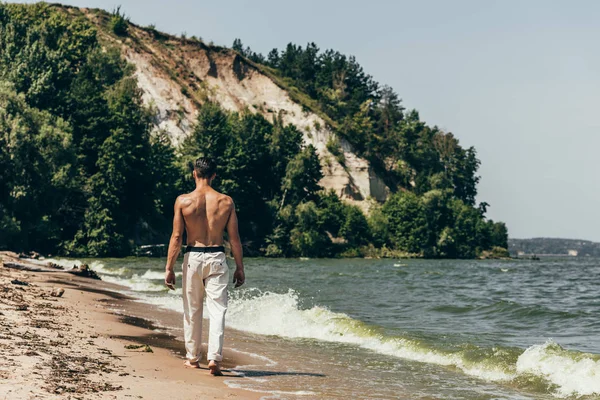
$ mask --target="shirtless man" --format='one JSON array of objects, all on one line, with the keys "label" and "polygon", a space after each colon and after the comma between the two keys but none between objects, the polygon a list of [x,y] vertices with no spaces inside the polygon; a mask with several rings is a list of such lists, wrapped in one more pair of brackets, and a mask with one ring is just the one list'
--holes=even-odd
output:
[{"label": "shirtless man", "polygon": [[233,281],[236,287],[241,286],[245,280],[241,243],[238,231],[238,222],[233,201],[230,197],[215,191],[210,185],[216,174],[216,164],[208,158],[199,158],[194,163],[193,176],[197,187],[193,192],[179,196],[175,203],[174,212],[173,231],[170,241],[166,266],[165,283],[169,289],[175,290],[175,279],[174,266],[181,250],[184,228],[187,233],[187,245],[182,266],[183,271],[184,332],[186,355],[185,367],[199,368],[203,314],[203,302],[205,295],[210,321],[207,360],[211,375],[222,375],[220,365],[222,360],[223,336],[228,297],[227,292],[229,273],[223,245],[223,235],[226,228],[236,266]]}]

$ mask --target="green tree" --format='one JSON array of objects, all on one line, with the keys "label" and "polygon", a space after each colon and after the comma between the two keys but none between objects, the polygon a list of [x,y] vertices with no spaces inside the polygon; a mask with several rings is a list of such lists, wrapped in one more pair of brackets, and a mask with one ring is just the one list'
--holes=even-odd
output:
[{"label": "green tree", "polygon": [[404,109],[401,105],[401,101],[399,97],[392,88],[386,85],[382,87],[380,94],[380,99],[377,105],[378,113],[378,131],[383,133],[387,137],[391,136],[393,131],[396,130],[403,118],[403,111]]},{"label": "green tree", "polygon": [[108,99],[108,94],[112,87],[125,77],[130,75],[134,72],[122,59],[118,49],[109,48],[105,51],[95,48],[89,52],[85,62],[74,76],[63,106],[57,112],[71,123],[73,127],[73,138],[80,164],[84,174],[90,176],[97,172],[98,149],[109,136],[111,129],[115,128],[117,121],[113,118]]},{"label": "green tree", "polygon": [[453,217],[453,225],[445,228],[440,236],[438,243],[439,255],[443,257],[454,258],[474,258],[480,249],[481,238],[479,232],[485,228],[483,219],[477,210],[458,199],[453,199],[450,205],[452,209]]},{"label": "green tree", "polygon": [[377,247],[382,248],[380,247],[391,245],[391,240],[389,228],[390,224],[388,216],[383,210],[383,207],[379,204],[375,204],[371,206],[368,218],[368,222],[372,238],[372,243]]},{"label": "green tree", "polygon": [[273,231],[265,238],[265,247],[264,252],[266,256],[271,257],[290,256],[292,253],[290,238],[291,232],[296,222],[296,217],[294,211],[294,207],[290,205],[278,208],[278,204],[272,204],[272,208],[276,214]]},{"label": "green tree", "polygon": [[149,184],[152,190],[151,198],[154,200],[154,208],[153,213],[148,217],[151,221],[150,226],[153,230],[141,241],[145,243],[151,243],[157,238],[160,243],[166,243],[172,226],[173,210],[173,205],[178,194],[180,194],[178,184],[180,176],[180,171],[177,164],[177,157],[174,149],[166,132],[160,131],[153,135],[150,141],[150,154],[148,164]]},{"label": "green tree", "polygon": [[152,156],[149,132],[149,115],[142,105],[141,92],[133,78],[124,78],[107,93],[108,105],[117,128],[112,129],[110,135],[100,147],[97,165],[98,172],[90,178],[90,187],[91,195],[85,217],[83,229],[76,235],[74,243],[68,247],[69,251],[76,253],[84,252],[94,256],[116,255],[121,256],[129,254],[132,243],[141,236],[140,229],[151,216],[154,209],[151,181],[151,168],[147,165]]},{"label": "green tree", "polygon": [[2,198],[0,222],[0,247],[22,250],[33,248],[46,252],[52,252],[72,227],[71,219],[78,214],[72,215],[72,198],[77,196],[77,187],[79,179],[73,166],[75,159],[72,152],[71,128],[64,120],[30,107],[26,104],[24,95],[17,95],[10,84],[0,81],[0,163],[2,170],[0,177],[0,187]]},{"label": "green tree", "polygon": [[321,188],[318,181],[323,177],[319,160],[316,149],[310,144],[294,157],[288,164],[282,186],[283,194],[282,204],[291,204],[295,205],[305,201],[311,201],[316,199],[317,193]]},{"label": "green tree", "polygon": [[317,202],[319,210],[318,217],[318,226],[328,232],[333,236],[336,237],[340,235],[340,231],[345,222],[346,212],[346,207],[335,193],[333,190],[329,190],[320,192],[318,202]]},{"label": "green tree", "polygon": [[68,96],[70,83],[87,58],[88,52],[97,46],[96,32],[84,18],[68,17],[45,3],[39,3],[32,5],[13,4],[1,5],[0,20],[0,78],[12,82],[17,92],[25,94],[26,102],[36,108],[60,112]]},{"label": "green tree", "polygon": [[452,195],[451,190],[436,190],[438,189],[427,192],[422,196],[422,200],[425,212],[429,237],[425,249],[425,255],[431,257],[436,257],[443,256],[438,248],[438,243],[443,232],[446,227],[453,226],[453,212],[451,207]]},{"label": "green tree", "polygon": [[235,166],[239,163],[237,157],[227,160],[224,158],[233,156],[231,149],[232,138],[230,126],[227,114],[215,103],[211,102],[207,102],[200,109],[193,132],[185,138],[180,147],[181,158],[179,160],[182,173],[182,178],[179,185],[182,191],[192,191],[194,187],[192,179],[192,166],[195,159],[202,156],[213,158],[217,165],[217,170],[218,182],[221,188],[227,192],[234,188],[234,183],[227,174],[226,166],[228,161]]},{"label": "green tree", "polygon": [[267,65],[273,68],[277,68],[279,67],[280,57],[279,52],[277,49],[273,49],[268,53],[267,60]]},{"label": "green tree", "polygon": [[302,203],[296,207],[295,215],[297,220],[296,226],[291,230],[290,239],[292,254],[299,256],[310,257],[321,257],[327,255],[331,241],[324,231],[320,230],[317,225],[318,219],[318,209],[316,205],[313,201]]},{"label": "green tree", "polygon": [[390,241],[396,249],[412,253],[418,254],[423,252],[427,243],[429,234],[428,230],[426,213],[421,199],[413,193],[409,192],[400,192],[391,196],[384,204],[382,210],[387,216],[389,223],[388,227],[390,234]]},{"label": "green tree", "polygon": [[[428,219],[423,229],[428,231],[427,240],[418,247],[414,240],[409,247],[420,250],[427,256],[443,256],[447,254],[472,254],[491,245],[491,227],[486,224],[484,212],[476,219],[476,227],[463,237],[451,224],[455,217],[466,224],[468,213],[475,217],[475,199],[477,192],[479,162],[474,148],[462,148],[453,134],[444,132],[421,121],[418,112],[414,110],[405,112],[398,95],[388,86],[380,86],[365,73],[354,57],[348,57],[333,50],[320,51],[315,43],[310,43],[305,48],[291,43],[282,51],[273,48],[265,62],[281,76],[285,85],[292,85],[316,101],[322,111],[336,122],[335,130],[352,145],[354,151],[369,161],[372,168],[381,176],[392,191],[407,190],[415,193],[417,197],[423,196],[423,205],[427,210]],[[394,239],[397,245],[407,247],[407,243],[393,232],[371,222],[375,242]],[[469,213],[451,205],[453,199],[458,199],[470,208]],[[380,223],[389,218],[381,213],[376,213]],[[251,50],[247,47],[244,52],[251,55]],[[444,252],[440,247],[440,243],[445,243]],[[449,243],[459,247],[450,249]],[[468,252],[465,248],[475,246]],[[237,46],[243,48],[240,41]]]},{"label": "green tree", "polygon": [[109,22],[109,26],[113,33],[119,36],[126,36],[128,29],[128,20],[124,14],[122,14],[120,10],[121,8],[119,5],[113,12],[111,18]]},{"label": "green tree", "polygon": [[363,212],[358,207],[347,205],[345,211],[345,220],[339,232],[340,235],[347,240],[348,245],[355,247],[365,245],[370,242],[371,234],[368,222]]},{"label": "green tree", "polygon": [[243,54],[244,50],[244,48],[241,39],[237,38],[233,41],[232,49],[240,53],[241,54]]},{"label": "green tree", "polygon": [[501,222],[496,222],[489,220],[488,222],[491,226],[491,236],[490,240],[491,242],[491,246],[500,247],[508,250],[508,231],[505,223]]},{"label": "green tree", "polygon": [[460,146],[458,141],[452,134],[434,130],[433,135],[428,138],[431,146],[438,156],[438,160],[434,161],[427,158],[425,165],[430,167],[427,173],[429,186],[425,186],[424,189],[445,189],[449,188],[453,189],[455,196],[471,206],[475,206],[475,199],[477,192],[476,188],[479,178],[476,174],[480,163],[476,157],[476,153],[473,147],[465,150]]},{"label": "green tree", "polygon": [[288,163],[302,150],[302,133],[293,125],[284,125],[281,115],[278,115],[273,122],[273,128],[268,139],[269,152],[271,163],[269,167],[271,172],[268,176],[273,184],[272,191],[267,197],[273,198],[281,194],[281,181],[285,175]]}]

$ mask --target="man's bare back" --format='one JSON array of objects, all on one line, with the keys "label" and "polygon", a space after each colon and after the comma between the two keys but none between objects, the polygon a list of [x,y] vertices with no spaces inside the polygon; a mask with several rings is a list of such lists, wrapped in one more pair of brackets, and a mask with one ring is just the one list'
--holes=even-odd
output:
[{"label": "man's bare back", "polygon": [[181,250],[184,228],[187,234],[187,245],[197,247],[210,247],[223,245],[223,232],[227,230],[231,251],[236,264],[236,270],[234,274],[234,283],[237,288],[245,282],[242,245],[238,230],[238,222],[234,204],[231,198],[214,190],[210,185],[214,176],[210,179],[197,179],[194,171],[197,188],[192,192],[178,197],[175,203],[174,211],[173,230],[169,246],[166,270],[165,283],[170,289],[174,289],[175,282],[174,265]]},{"label": "man's bare back", "polygon": [[205,187],[199,188],[190,193],[179,196],[177,200],[184,221],[185,229],[187,233],[187,244],[193,246],[200,246],[204,247],[219,246],[223,245],[223,235],[233,209],[233,202],[231,198],[218,192],[209,186]]}]

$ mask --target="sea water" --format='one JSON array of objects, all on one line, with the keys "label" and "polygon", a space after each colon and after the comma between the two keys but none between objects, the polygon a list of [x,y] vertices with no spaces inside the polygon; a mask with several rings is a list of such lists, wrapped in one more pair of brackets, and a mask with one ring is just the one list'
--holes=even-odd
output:
[{"label": "sea water", "polygon": [[[235,339],[236,350],[253,354],[256,364],[236,367],[235,372],[246,379],[227,379],[226,384],[264,393],[266,398],[449,399],[509,399],[600,398],[600,260],[575,257],[535,261],[393,260],[333,259],[246,259],[246,283],[243,288],[231,289],[227,325]],[[144,258],[86,260],[105,280],[127,286],[127,292],[142,301],[182,313],[180,281],[182,272],[177,268],[178,289],[170,292],[163,286],[165,260]]]}]

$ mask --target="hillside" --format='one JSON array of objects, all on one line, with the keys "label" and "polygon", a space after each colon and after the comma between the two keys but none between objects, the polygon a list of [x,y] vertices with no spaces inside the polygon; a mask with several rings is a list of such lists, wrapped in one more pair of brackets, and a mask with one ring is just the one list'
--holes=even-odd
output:
[{"label": "hillside", "polygon": [[[303,135],[303,143],[314,145],[321,161],[323,176],[320,183],[324,188],[333,190],[346,201],[357,204],[364,210],[368,210],[367,198],[371,197],[379,201],[384,201],[390,191],[366,160],[358,156],[349,143],[343,138],[339,139],[340,154],[331,154],[326,145],[336,138],[330,127],[332,122],[306,99],[303,103],[298,95],[295,100],[276,77],[231,49],[209,45],[197,39],[183,39],[148,28],[142,28],[130,22],[126,37],[119,37],[109,30],[111,15],[103,10],[67,8],[74,15],[81,13],[97,27],[102,41],[119,46],[125,59],[135,67],[135,76],[142,91],[144,103],[154,109],[156,128],[166,130],[176,147],[192,132],[201,105],[209,99],[218,103],[226,110],[236,112],[247,110],[261,115],[270,120],[280,116],[284,125],[293,124]],[[340,165],[339,159],[345,159],[344,165]]]},{"label": "hillside", "polygon": [[236,41],[231,49],[215,46],[197,38],[177,37],[134,24],[117,9],[113,12],[40,3],[33,5],[0,4],[0,122],[2,129],[0,163],[6,172],[0,179],[0,247],[77,255],[127,255],[139,244],[167,242],[175,195],[193,189],[188,164],[202,154],[218,161],[216,187],[236,199],[242,238],[249,253],[273,256],[410,256],[470,258],[506,246],[507,227],[485,218],[487,203],[476,204],[479,162],[474,148],[463,148],[453,134],[425,124],[416,110],[406,111],[394,90],[376,83],[353,58],[332,50],[321,51],[313,42],[304,48],[291,44],[264,57]]},{"label": "hillside", "polygon": [[511,255],[516,256],[520,253],[524,255],[553,255],[572,256],[585,257],[589,256],[594,257],[600,257],[600,243],[584,240],[556,238],[533,238],[529,239],[509,239],[508,244]]}]

